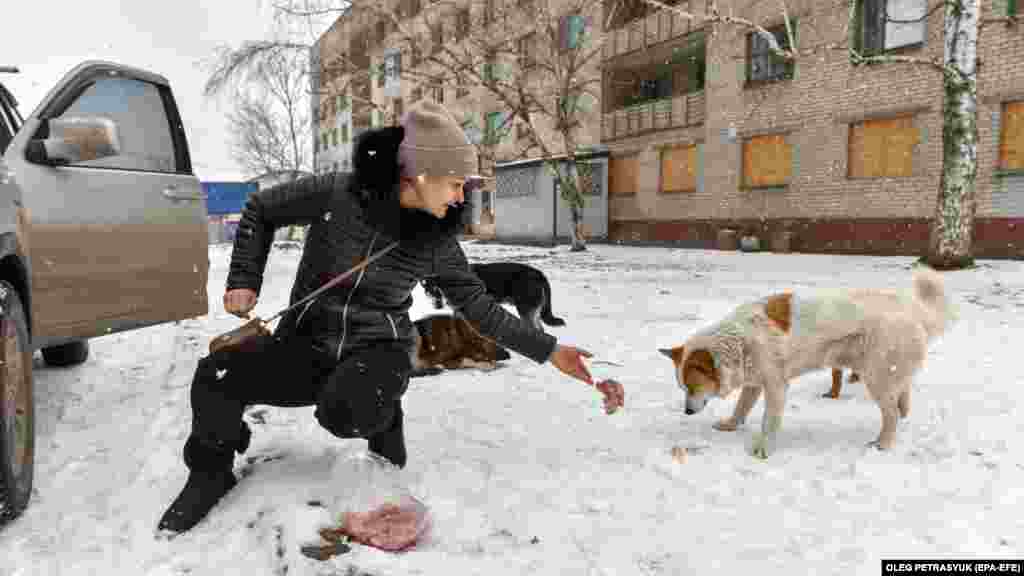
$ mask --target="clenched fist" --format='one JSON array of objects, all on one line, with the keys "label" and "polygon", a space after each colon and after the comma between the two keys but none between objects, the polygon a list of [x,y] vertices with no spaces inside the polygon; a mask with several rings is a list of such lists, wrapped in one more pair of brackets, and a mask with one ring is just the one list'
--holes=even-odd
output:
[{"label": "clenched fist", "polygon": [[254,290],[246,288],[227,290],[223,298],[225,310],[230,313],[239,317],[249,319],[249,312],[255,307],[257,300],[257,294]]}]

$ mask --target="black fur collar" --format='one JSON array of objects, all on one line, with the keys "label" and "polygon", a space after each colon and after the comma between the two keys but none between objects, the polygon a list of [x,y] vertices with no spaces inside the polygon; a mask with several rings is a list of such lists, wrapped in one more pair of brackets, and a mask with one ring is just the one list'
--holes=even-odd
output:
[{"label": "black fur collar", "polygon": [[397,159],[398,147],[404,136],[404,129],[400,126],[371,129],[363,133],[356,139],[353,156],[354,173],[350,190],[362,208],[367,222],[377,232],[410,247],[422,247],[437,246],[454,235],[463,232],[470,222],[472,211],[468,200],[462,205],[449,208],[444,218],[440,219],[425,211],[402,208],[399,203],[399,181],[400,167]]}]

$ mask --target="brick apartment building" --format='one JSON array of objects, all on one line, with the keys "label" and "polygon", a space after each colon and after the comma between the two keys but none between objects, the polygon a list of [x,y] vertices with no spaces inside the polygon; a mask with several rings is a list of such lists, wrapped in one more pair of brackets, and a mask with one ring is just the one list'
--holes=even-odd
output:
[{"label": "brick apartment building", "polygon": [[[943,56],[942,10],[936,10],[919,24],[882,23],[883,2],[896,19],[909,20],[924,12],[924,0],[857,0],[857,21],[850,31],[848,0],[799,0],[786,2],[799,49],[817,49],[788,65],[771,57],[764,42],[737,26],[718,25],[714,34],[700,21],[654,10],[640,0],[606,0],[604,15],[589,18],[589,27],[605,21],[600,112],[589,116],[580,145],[601,144],[611,152],[608,170],[608,227],[610,240],[671,242],[689,246],[713,247],[720,229],[756,234],[767,247],[788,245],[795,251],[918,255],[924,248],[942,172],[942,76],[930,67],[899,64],[853,66],[846,50],[826,47],[854,40],[865,50],[934,59]],[[421,51],[397,50],[392,26],[375,15],[348,10],[320,40],[314,53],[320,64],[317,152],[319,168],[346,167],[352,138],[362,130],[394,120],[411,101],[428,96],[449,106],[471,134],[492,130],[504,113],[482,87],[462,86],[456,78],[434,86],[421,54],[470,26],[487,26],[498,32],[518,29],[515,18],[529,17],[529,0],[466,0],[460,3],[395,0],[402,18],[419,25]],[[1024,249],[1024,22],[986,23],[980,41],[976,255],[980,257],[1022,257]],[[778,4],[719,0],[719,8],[771,28],[784,43],[783,18]],[[370,77],[354,76],[345,93],[339,91],[349,78],[332,67],[344,53],[360,69],[384,70]],[[983,19],[1004,17],[1018,10],[1013,0],[982,0]],[[508,160],[522,135],[517,129],[485,157],[489,161]],[[699,16],[704,10],[703,0],[668,1]],[[503,64],[514,68],[528,60],[526,37],[519,58]],[[425,10],[444,11],[444,18],[419,18]]]},{"label": "brick apartment building", "polygon": [[[473,140],[479,142],[487,133],[496,133],[508,114],[483,87],[472,85],[463,77],[454,77],[425,58],[444,43],[455,42],[471,27],[508,39],[511,48],[488,58],[481,57],[484,68],[514,74],[529,81],[531,55],[537,48],[529,34],[515,31],[526,30],[534,0],[464,0],[455,2],[431,0],[388,0],[380,5],[387,5],[421,40],[413,50],[403,44],[391,19],[357,6],[346,10],[319,40],[313,56],[320,70],[319,81],[314,80],[314,91],[321,92],[314,116],[318,122],[315,149],[322,169],[347,166],[353,137],[368,127],[388,124],[397,120],[411,103],[426,97],[441,103],[451,110]],[[493,146],[481,145],[483,173],[490,173],[495,161],[514,160],[528,137],[517,123],[509,126],[502,138],[489,138]],[[595,144],[599,138],[599,116],[596,107],[580,137],[580,146]],[[371,70],[370,75],[343,72],[340,63],[349,60],[354,71]],[[589,73],[596,79],[600,73],[598,61]],[[600,10],[600,3],[594,3],[595,12]]]},{"label": "brick apartment building", "polygon": [[[934,68],[896,64],[853,66],[845,50],[820,50],[789,65],[771,58],[764,42],[736,26],[719,26],[713,36],[697,21],[653,11],[638,0],[619,8],[607,29],[604,49],[602,142],[612,151],[609,171],[610,237],[617,240],[677,242],[689,246],[714,247],[719,229],[728,228],[757,235],[766,245],[781,245],[789,235],[791,248],[800,251],[919,255],[925,246],[941,175],[943,78]],[[1024,23],[986,23],[979,42],[979,137],[975,244],[978,257],[1024,257]],[[858,19],[850,36],[865,49],[933,59],[943,55],[942,9],[918,24],[879,24],[883,0],[857,0]],[[847,42],[848,0],[799,0],[787,4],[799,48]],[[719,1],[720,9],[771,27],[781,41],[786,38],[779,4]],[[1005,17],[1017,8],[1004,0],[982,0],[983,18]],[[924,12],[924,1],[888,0],[890,14],[904,9],[904,21]],[[703,12],[703,2],[692,0],[694,14]]]}]

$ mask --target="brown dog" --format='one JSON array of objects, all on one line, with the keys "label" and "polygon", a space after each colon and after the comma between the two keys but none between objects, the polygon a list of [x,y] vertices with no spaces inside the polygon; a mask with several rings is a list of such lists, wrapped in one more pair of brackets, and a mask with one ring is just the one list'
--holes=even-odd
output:
[{"label": "brown dog", "polygon": [[506,350],[476,331],[467,320],[454,316],[439,314],[424,317],[414,322],[418,335],[412,360],[414,368],[412,376],[434,375],[440,373],[441,369],[476,368],[491,370],[497,368],[497,361],[510,359],[510,355]]}]

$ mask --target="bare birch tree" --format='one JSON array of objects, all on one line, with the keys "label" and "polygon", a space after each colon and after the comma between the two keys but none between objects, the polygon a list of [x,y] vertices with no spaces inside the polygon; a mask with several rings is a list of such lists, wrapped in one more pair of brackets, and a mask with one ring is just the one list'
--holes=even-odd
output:
[{"label": "bare birch tree", "polygon": [[[482,92],[482,97],[502,111],[501,121],[483,127],[475,140],[483,162],[493,163],[503,149],[511,158],[530,153],[545,158],[549,170],[558,182],[561,196],[571,210],[573,250],[585,250],[583,219],[585,196],[576,160],[586,127],[594,125],[600,96],[600,58],[603,35],[602,0],[567,0],[551,4],[546,0],[472,0],[456,2],[448,0],[404,0],[395,4],[371,0],[323,1],[311,6],[309,0],[284,0],[275,7],[282,18],[304,18],[315,14],[353,12],[369,18],[367,28],[383,25],[388,47],[401,49],[406,55],[418,54],[418,66],[402,66],[400,78],[428,89],[437,86]],[[222,65],[211,78],[209,85],[214,91],[261,60],[268,52],[309,50],[301,43],[250,42],[221,59]],[[341,68],[340,74],[350,82],[357,76],[384,74],[379,65],[367,70],[345,56],[329,64]],[[525,136],[510,147],[503,141],[513,128]],[[370,106],[386,111],[380,102],[367,102]]]},{"label": "bare birch tree", "polygon": [[231,150],[235,160],[252,175],[292,175],[310,171],[310,156],[309,145],[311,128],[305,67],[295,65],[293,56],[286,53],[277,53],[268,55],[249,70],[244,80],[234,86],[234,110],[227,115]]}]

